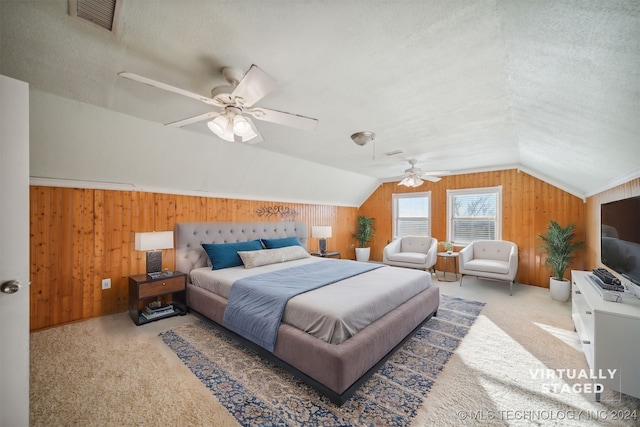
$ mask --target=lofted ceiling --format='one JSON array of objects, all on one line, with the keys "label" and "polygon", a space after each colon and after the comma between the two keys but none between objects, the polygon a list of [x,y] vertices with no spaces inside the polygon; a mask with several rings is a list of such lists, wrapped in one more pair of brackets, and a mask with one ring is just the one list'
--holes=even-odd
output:
[{"label": "lofted ceiling", "polygon": [[[163,124],[210,111],[205,103],[117,77],[118,72],[127,71],[207,96],[213,87],[226,84],[220,72],[225,65],[245,70],[255,63],[280,83],[280,87],[259,101],[257,105],[319,119],[319,125],[311,132],[255,120],[265,141],[250,147],[256,150],[267,150],[385,181],[397,180],[413,157],[423,171],[446,170],[454,174],[517,167],[582,197],[640,171],[640,1],[502,0],[331,1],[241,0],[120,0],[120,12],[113,34],[68,13],[68,0],[1,0],[0,5],[1,34],[0,73],[29,82],[33,89]],[[358,131],[375,131],[376,140],[362,147],[352,143],[350,135]],[[198,132],[215,139],[204,122],[184,127],[184,132]]]}]

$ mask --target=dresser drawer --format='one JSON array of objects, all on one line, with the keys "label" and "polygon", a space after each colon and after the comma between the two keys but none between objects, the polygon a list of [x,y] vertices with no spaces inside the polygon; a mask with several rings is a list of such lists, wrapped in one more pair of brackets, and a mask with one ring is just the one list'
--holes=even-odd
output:
[{"label": "dresser drawer", "polygon": [[144,298],[167,293],[181,291],[185,289],[185,280],[184,276],[179,276],[181,277],[169,278],[155,281],[141,284],[139,286],[139,298]]}]

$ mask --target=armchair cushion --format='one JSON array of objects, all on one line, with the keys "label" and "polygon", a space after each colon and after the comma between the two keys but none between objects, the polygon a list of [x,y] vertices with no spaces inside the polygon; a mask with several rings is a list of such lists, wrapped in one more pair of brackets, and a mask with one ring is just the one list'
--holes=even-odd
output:
[{"label": "armchair cushion", "polygon": [[509,266],[507,262],[503,261],[499,261],[487,259],[475,259],[468,261],[465,265],[466,270],[471,270],[479,272],[484,272],[502,274],[507,274],[509,271]]},{"label": "armchair cushion", "polygon": [[459,269],[462,276],[468,275],[506,281],[510,283],[510,291],[516,276],[518,267],[518,248],[516,244],[512,242],[499,240],[482,240],[472,242],[460,251],[459,256]]},{"label": "armchair cushion", "polygon": [[426,263],[427,259],[427,254],[411,252],[399,252],[388,255],[388,260],[392,261],[403,262],[410,262],[420,264]]},{"label": "armchair cushion", "polygon": [[426,270],[432,268],[436,261],[437,245],[438,243],[436,239],[428,236],[406,236],[395,240],[391,242],[384,248],[383,255],[383,262],[389,265],[413,268],[422,269]]}]

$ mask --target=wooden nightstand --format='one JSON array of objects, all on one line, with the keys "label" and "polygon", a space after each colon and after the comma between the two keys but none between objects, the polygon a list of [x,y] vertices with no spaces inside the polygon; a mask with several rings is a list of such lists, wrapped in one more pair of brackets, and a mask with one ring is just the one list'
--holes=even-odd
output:
[{"label": "wooden nightstand", "polygon": [[313,252],[309,253],[313,256],[324,257],[330,257],[341,258],[341,253],[336,251],[337,252],[327,252],[323,253],[319,252]]},{"label": "wooden nightstand", "polygon": [[[186,315],[186,274],[179,272],[174,272],[170,275],[164,275],[157,278],[152,278],[145,274],[129,276],[129,313],[131,318],[137,326],[153,321],[178,315]],[[161,297],[170,296],[170,301],[164,301],[172,304],[174,308],[174,312],[150,319],[144,318],[141,314],[146,304]]]}]

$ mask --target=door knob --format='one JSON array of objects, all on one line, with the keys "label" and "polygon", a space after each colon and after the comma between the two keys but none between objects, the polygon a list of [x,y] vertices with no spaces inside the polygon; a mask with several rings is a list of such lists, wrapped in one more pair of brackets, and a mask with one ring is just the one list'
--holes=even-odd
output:
[{"label": "door knob", "polygon": [[13,280],[5,282],[0,286],[0,290],[2,293],[11,294],[18,292],[20,288],[20,282],[16,280]]}]

